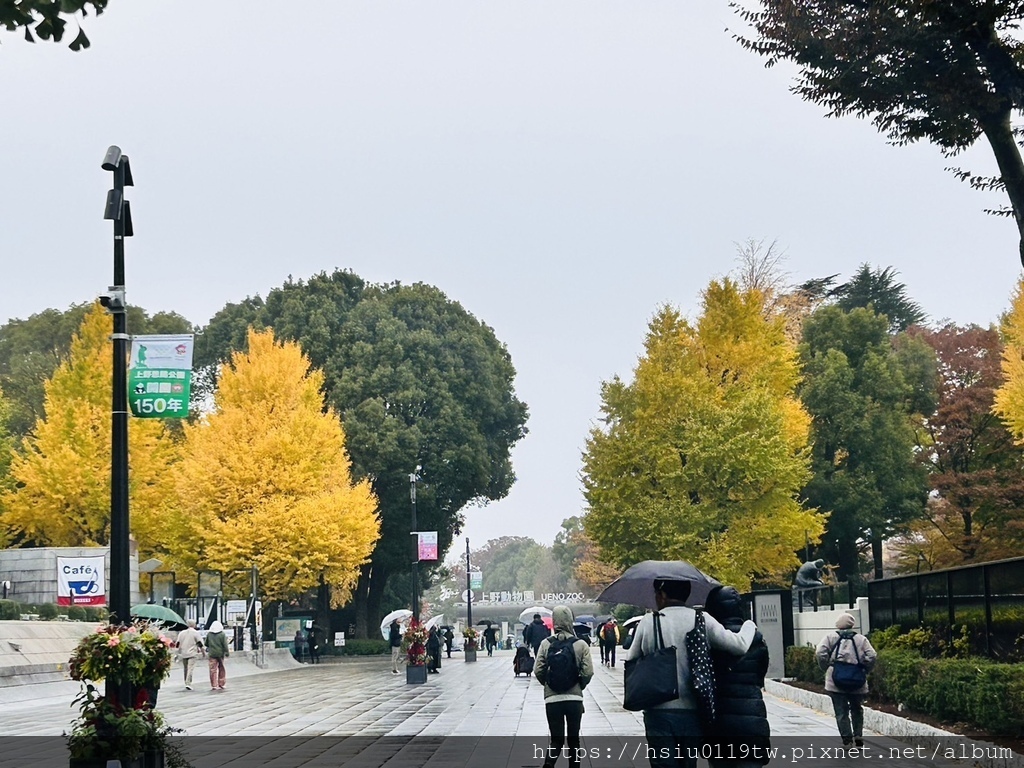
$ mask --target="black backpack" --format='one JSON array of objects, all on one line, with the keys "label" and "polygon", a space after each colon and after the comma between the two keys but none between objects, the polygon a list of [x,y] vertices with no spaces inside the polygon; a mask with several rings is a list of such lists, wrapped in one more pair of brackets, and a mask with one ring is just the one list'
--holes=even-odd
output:
[{"label": "black backpack", "polygon": [[574,687],[579,681],[579,664],[573,647],[579,638],[565,638],[551,641],[549,646],[546,658],[547,666],[545,677],[547,686],[556,693],[565,693]]}]

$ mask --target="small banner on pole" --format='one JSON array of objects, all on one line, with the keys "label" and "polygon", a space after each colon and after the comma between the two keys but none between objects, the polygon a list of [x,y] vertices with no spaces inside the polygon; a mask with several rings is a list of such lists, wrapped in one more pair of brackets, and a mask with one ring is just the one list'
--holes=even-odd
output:
[{"label": "small banner on pole", "polygon": [[470,571],[470,588],[475,590],[476,589],[482,589],[482,571]]},{"label": "small banner on pole", "polygon": [[128,385],[129,403],[133,416],[141,418],[188,418],[192,372],[193,334],[180,335],[148,335],[132,337]]},{"label": "small banner on pole", "polygon": [[428,531],[426,532],[418,532],[418,559],[422,561],[425,560],[438,560],[438,535],[436,531]]},{"label": "small banner on pole", "polygon": [[106,593],[104,581],[105,557],[57,557],[57,604],[63,606],[106,606]]}]

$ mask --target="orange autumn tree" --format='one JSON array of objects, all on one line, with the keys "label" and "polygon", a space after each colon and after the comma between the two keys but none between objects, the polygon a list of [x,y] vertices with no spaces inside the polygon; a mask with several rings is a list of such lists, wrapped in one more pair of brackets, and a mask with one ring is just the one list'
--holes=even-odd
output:
[{"label": "orange autumn tree", "polygon": [[290,599],[318,586],[321,580],[331,586],[335,605],[347,601],[356,582],[359,567],[367,561],[379,536],[378,506],[368,481],[353,482],[342,424],[334,410],[324,410],[322,372],[314,369],[295,342],[275,343],[273,331],[259,332],[249,329],[247,351],[236,353],[222,369],[212,411],[198,423],[185,427],[185,449],[178,476],[178,509],[168,550],[175,567],[184,569],[245,570],[256,564],[265,598],[272,600]]}]

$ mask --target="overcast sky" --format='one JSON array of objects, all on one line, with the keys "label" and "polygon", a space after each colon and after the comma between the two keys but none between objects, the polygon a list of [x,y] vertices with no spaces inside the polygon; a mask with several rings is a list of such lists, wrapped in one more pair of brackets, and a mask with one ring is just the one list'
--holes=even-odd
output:
[{"label": "overcast sky", "polygon": [[1004,201],[972,191],[942,169],[956,163],[977,173],[993,168],[985,147],[951,162],[930,145],[891,148],[866,120],[825,120],[822,109],[790,95],[791,68],[768,69],[729,37],[740,25],[723,0],[624,2],[525,0],[230,3],[111,0],[107,13],[84,21],[93,46],[82,53],[0,32],[0,90],[5,157],[0,184],[0,322],[92,299],[111,281],[111,226],[101,218],[110,176],[99,167],[108,144],[117,144],[130,156],[136,187],[129,191],[136,235],[126,246],[128,300],[150,311],[174,311],[202,325],[225,304],[322,271],[346,267],[367,280],[433,283],[496,331],[515,361],[517,394],[530,406],[529,436],[513,452],[518,481],[507,499],[466,513],[474,548],[499,535],[526,535],[550,544],[564,518],[581,512],[580,455],[598,413],[600,381],[632,372],[650,316],[666,301],[694,315],[703,286],[735,268],[736,243],[751,239],[778,240],[794,282],[835,273],[846,279],[864,261],[894,268],[931,318],[988,325],[1004,311],[1020,271],[1014,225],[982,212]]}]

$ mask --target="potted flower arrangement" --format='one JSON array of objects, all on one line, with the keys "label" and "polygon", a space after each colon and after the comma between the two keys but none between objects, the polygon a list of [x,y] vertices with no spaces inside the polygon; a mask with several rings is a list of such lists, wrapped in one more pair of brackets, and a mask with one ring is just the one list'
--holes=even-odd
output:
[{"label": "potted flower arrangement", "polygon": [[480,634],[474,627],[466,627],[462,633],[465,640],[464,647],[465,662],[476,662],[476,655]]},{"label": "potted flower arrangement", "polygon": [[426,682],[427,678],[426,659],[427,659],[426,644],[428,637],[428,632],[422,624],[413,620],[403,637],[402,646],[406,653],[407,659],[407,684],[421,684]]},{"label": "potted flower arrangement", "polygon": [[[119,760],[123,766],[144,765],[148,768],[163,768],[165,761],[172,768],[183,768],[189,764],[178,748],[167,740],[175,732],[154,709],[158,688],[171,666],[171,642],[153,626],[144,623],[127,626],[102,626],[79,642],[69,662],[71,678],[84,682],[84,689],[76,701],[79,705],[79,718],[67,736],[72,768],[106,767],[108,760]],[[129,698],[123,701],[101,695],[94,683],[103,680],[119,686],[128,686]]]}]

